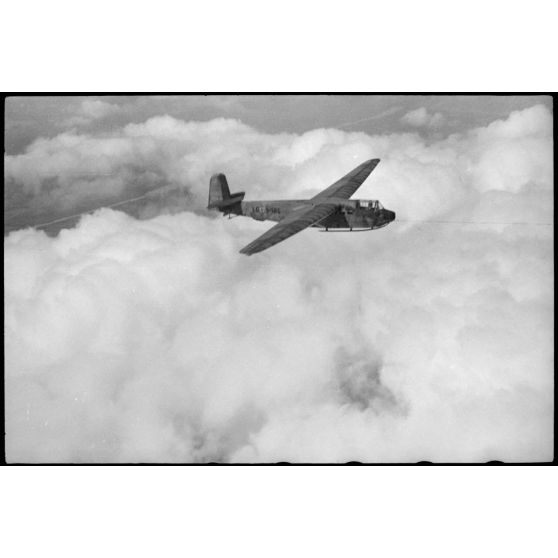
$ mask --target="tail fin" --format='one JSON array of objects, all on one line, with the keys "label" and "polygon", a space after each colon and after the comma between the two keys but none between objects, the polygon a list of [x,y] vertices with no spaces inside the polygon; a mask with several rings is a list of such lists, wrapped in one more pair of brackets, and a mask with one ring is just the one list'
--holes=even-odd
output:
[{"label": "tail fin", "polygon": [[226,177],[224,174],[220,173],[212,176],[210,180],[209,192],[208,209],[217,209],[224,212],[231,212],[234,205],[239,204],[243,200],[245,193],[241,192],[235,193],[231,195]]}]

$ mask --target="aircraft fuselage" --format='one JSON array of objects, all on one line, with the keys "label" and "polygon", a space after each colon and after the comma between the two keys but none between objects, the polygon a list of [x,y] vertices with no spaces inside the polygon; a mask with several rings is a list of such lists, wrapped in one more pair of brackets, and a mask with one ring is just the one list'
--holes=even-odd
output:
[{"label": "aircraft fuselage", "polygon": [[[349,200],[338,198],[331,198],[327,201],[338,206],[337,211],[322,221],[311,226],[331,230],[339,229],[358,230],[367,230],[380,228],[390,223],[395,217],[394,213],[384,208],[375,200]],[[301,207],[313,205],[310,200],[264,200],[260,201],[243,201],[231,208],[230,214],[247,216],[259,221],[273,221],[278,222],[291,212]]]}]

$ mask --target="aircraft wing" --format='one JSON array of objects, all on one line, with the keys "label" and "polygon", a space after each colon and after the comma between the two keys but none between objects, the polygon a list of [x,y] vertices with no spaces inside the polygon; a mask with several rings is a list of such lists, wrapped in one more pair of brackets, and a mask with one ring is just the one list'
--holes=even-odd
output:
[{"label": "aircraft wing", "polygon": [[307,204],[293,211],[277,224],[255,240],[243,248],[240,253],[248,255],[263,251],[314,224],[324,219],[336,211],[336,205],[327,202],[316,205]]},{"label": "aircraft wing", "polygon": [[361,164],[339,180],[312,198],[312,201],[319,200],[324,198],[335,197],[349,199],[363,183],[380,161],[380,159],[371,159]]}]

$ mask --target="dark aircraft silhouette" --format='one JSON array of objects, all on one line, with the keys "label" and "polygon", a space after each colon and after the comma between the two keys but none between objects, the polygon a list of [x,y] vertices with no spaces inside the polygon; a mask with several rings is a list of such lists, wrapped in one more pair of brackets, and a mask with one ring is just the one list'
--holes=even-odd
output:
[{"label": "dark aircraft silhouette", "polygon": [[395,213],[384,208],[378,200],[349,200],[381,160],[372,159],[363,163],[336,182],[312,198],[303,200],[244,201],[245,191],[231,194],[224,174],[214,174],[210,181],[208,209],[215,209],[226,215],[247,216],[257,220],[271,220],[279,223],[242,249],[240,253],[248,255],[260,252],[271,247],[308,227],[319,227],[327,231],[355,231],[372,230],[386,226],[395,219]]}]

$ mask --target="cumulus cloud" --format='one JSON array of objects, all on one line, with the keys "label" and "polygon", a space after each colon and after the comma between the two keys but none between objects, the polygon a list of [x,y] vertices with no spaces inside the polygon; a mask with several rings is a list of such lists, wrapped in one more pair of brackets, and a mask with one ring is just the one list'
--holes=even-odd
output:
[{"label": "cumulus cloud", "polygon": [[437,112],[433,114],[430,114],[425,107],[423,107],[407,112],[401,119],[402,123],[418,128],[423,127],[436,128],[440,126],[444,123],[444,117],[441,113]]},{"label": "cumulus cloud", "polygon": [[[149,182],[180,189],[189,210],[140,220],[108,208],[82,218],[78,226],[52,238],[30,229],[13,232],[5,239],[6,448],[9,461],[226,461],[432,461],[545,460],[553,457],[553,283],[551,227],[539,226],[435,226],[404,221],[427,219],[504,222],[552,220],[552,118],[547,108],[535,106],[488,125],[426,145],[418,134],[367,135],[323,128],[302,134],[264,134],[236,120],[220,119],[200,124],[161,116],[102,135],[70,133],[34,142],[23,154],[5,157],[6,179],[33,199],[64,199],[76,204],[92,188],[104,194],[144,192]],[[231,188],[248,191],[247,199],[310,196],[370,156],[383,159],[358,195],[380,199],[401,221],[369,234],[339,235],[306,231],[255,257],[243,258],[236,251],[270,226],[241,218],[225,220],[206,213],[208,178],[215,171],[226,171]],[[76,181],[75,172],[92,172]]]},{"label": "cumulus cloud", "polygon": [[74,114],[65,120],[66,125],[73,127],[74,126],[81,126],[90,124],[93,121],[117,114],[121,110],[118,105],[96,99],[85,99],[80,104]]},{"label": "cumulus cloud", "polygon": [[[428,145],[417,134],[397,134],[373,136],[330,129],[320,129],[301,134],[263,134],[237,120],[217,119],[206,123],[181,121],[168,116],[154,117],[141,124],[130,124],[114,132],[96,135],[65,133],[49,139],[37,139],[23,154],[5,157],[5,179],[8,192],[25,193],[32,198],[30,204],[42,209],[71,211],[86,204],[114,201],[143,194],[156,187],[175,187],[191,198],[193,209],[205,208],[207,195],[207,177],[213,172],[226,170],[230,182],[250,191],[253,196],[299,196],[314,193],[372,154],[383,158],[373,190],[408,214],[423,216],[461,206],[465,198],[479,190],[522,188],[531,177],[536,181],[547,181],[553,172],[547,163],[552,147],[549,134],[550,118],[548,109],[537,105],[531,109],[512,114],[507,122],[499,122]],[[419,192],[420,196],[409,197],[408,192]],[[373,186],[365,185],[364,192]]]}]

